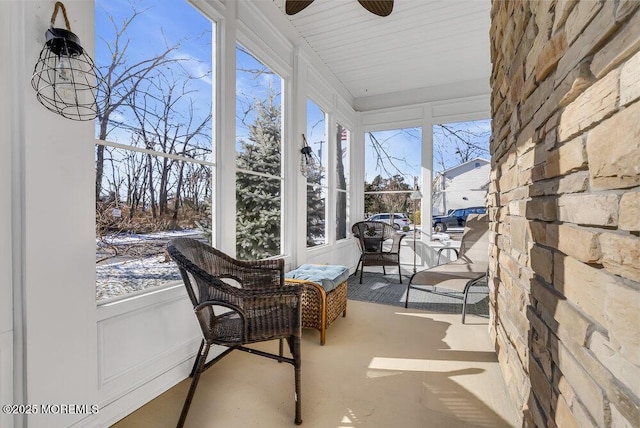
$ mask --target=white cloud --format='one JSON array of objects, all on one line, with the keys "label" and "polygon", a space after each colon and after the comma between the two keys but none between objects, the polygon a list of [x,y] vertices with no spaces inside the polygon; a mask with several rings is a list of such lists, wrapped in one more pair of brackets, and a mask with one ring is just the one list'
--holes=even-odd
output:
[{"label": "white cloud", "polygon": [[211,63],[208,63],[182,50],[171,56],[174,59],[179,60],[181,65],[187,72],[191,76],[210,86],[213,86],[212,76]]}]

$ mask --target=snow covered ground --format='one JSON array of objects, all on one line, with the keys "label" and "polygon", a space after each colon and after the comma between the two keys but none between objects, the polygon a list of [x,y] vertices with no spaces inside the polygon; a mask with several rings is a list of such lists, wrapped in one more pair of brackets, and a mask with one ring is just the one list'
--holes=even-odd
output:
[{"label": "snow covered ground", "polygon": [[165,251],[166,244],[173,238],[184,236],[200,239],[204,236],[197,230],[176,231],[157,232],[146,234],[132,234],[107,236],[100,240],[96,239],[96,256],[99,261],[96,266],[96,298],[98,302],[159,286],[182,281],[177,266],[169,258]]}]

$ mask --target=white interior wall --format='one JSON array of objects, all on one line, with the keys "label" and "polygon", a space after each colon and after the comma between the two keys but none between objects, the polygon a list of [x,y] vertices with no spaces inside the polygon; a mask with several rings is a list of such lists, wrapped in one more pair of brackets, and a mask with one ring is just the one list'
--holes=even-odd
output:
[{"label": "white interior wall", "polygon": [[[18,128],[12,133],[14,148],[18,151],[17,162],[11,165],[14,188],[19,189],[19,194],[13,194],[11,203],[15,215],[21,217],[12,219],[11,228],[18,238],[12,242],[13,268],[21,273],[13,279],[15,293],[18,298],[14,303],[15,317],[23,320],[22,334],[14,339],[17,345],[14,377],[21,384],[12,402],[55,404],[67,403],[92,404],[97,401],[95,366],[96,357],[95,312],[94,225],[92,199],[93,123],[69,121],[48,111],[37,102],[30,84],[30,73],[44,43],[44,32],[48,28],[53,6],[51,2],[32,1],[11,3],[8,19],[18,21],[13,25],[18,35],[15,41],[23,53],[14,61],[4,61],[11,84],[17,87],[9,116],[11,123]],[[71,1],[66,4],[71,26],[89,51],[93,51],[93,2]],[[81,419],[82,415],[55,415],[38,413],[29,417],[29,426],[67,426]],[[12,58],[10,44],[3,44],[3,58]]]},{"label": "white interior wall", "polygon": [[[19,135],[18,119],[13,115],[11,110],[17,97],[16,88],[12,79],[7,77],[13,77],[10,68],[10,61],[3,61],[0,65],[0,73],[4,78],[0,79],[0,92],[6,97],[0,105],[0,139],[4,152],[0,159],[0,403],[13,403],[14,385],[13,368],[14,364],[14,347],[13,340],[14,336],[13,305],[13,262],[18,261],[20,257],[14,257],[13,211],[15,207],[12,202],[13,185],[16,181],[13,179],[14,171],[12,164],[18,159],[17,145],[13,143]],[[11,19],[20,12],[14,3],[0,3],[0,37],[7,42],[0,47],[0,54],[4,58],[20,58],[21,54],[17,50],[19,46],[14,45],[21,22]],[[0,416],[0,426],[10,426],[13,419],[12,415],[2,412]]]},{"label": "white interior wall", "polygon": [[[48,427],[109,425],[187,376],[199,335],[185,296],[180,286],[97,307],[95,302],[94,161],[94,131],[92,122],[71,122],[48,111],[36,101],[29,80],[33,65],[43,44],[54,1],[0,2],[3,28],[12,42],[0,45],[0,56],[16,60],[2,62],[3,87],[13,100],[0,117],[4,147],[12,155],[0,157],[0,200],[7,202],[0,204],[0,233],[12,238],[1,240],[0,271],[0,394],[1,402],[56,404],[99,404],[100,412],[93,415],[37,415],[16,419],[15,426]],[[291,92],[320,87],[330,89],[328,113],[352,131],[350,204],[352,221],[360,219],[363,209],[363,149],[362,118],[369,127],[389,122],[385,111],[361,115],[352,110],[353,100],[308,48],[287,29],[271,23],[284,18],[271,2],[226,2],[193,2],[219,22],[217,45],[226,56],[216,64],[217,80],[223,82],[215,96],[218,103],[216,136],[218,164],[216,179],[227,182],[235,176],[234,142],[235,112],[235,42],[238,28],[249,29],[263,42],[266,59],[286,71]],[[303,262],[342,263],[350,259],[353,268],[358,257],[352,240],[307,250],[305,243],[304,183],[299,173],[286,188],[291,194],[284,212],[297,214],[290,244],[292,265]],[[225,210],[216,214],[216,242],[227,251],[235,249],[234,217],[235,195],[232,185],[216,190],[216,204]],[[73,29],[89,52],[93,52],[93,23],[94,5],[92,0],[67,0],[66,5]],[[307,93],[296,93],[288,100],[293,101],[291,123],[285,124],[289,172],[298,170],[299,142],[296,137],[306,130],[306,115],[293,113],[306,103]],[[420,106],[417,121],[425,124],[425,106]],[[0,425],[12,427],[14,420],[4,417]],[[402,123],[402,110],[389,113]],[[237,26],[237,16],[245,23]]]}]

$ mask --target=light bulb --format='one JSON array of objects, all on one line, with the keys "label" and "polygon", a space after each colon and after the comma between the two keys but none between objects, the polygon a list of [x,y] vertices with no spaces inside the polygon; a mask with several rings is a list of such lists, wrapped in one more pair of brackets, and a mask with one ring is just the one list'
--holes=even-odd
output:
[{"label": "light bulb", "polygon": [[59,57],[56,69],[59,78],[65,81],[70,81],[72,77],[72,73],[71,64],[69,58],[65,55],[58,56]]},{"label": "light bulb", "polygon": [[70,59],[67,55],[59,55],[55,70],[56,74],[56,81],[54,86],[54,90],[59,102],[67,104],[74,104],[75,100],[75,93],[73,85],[73,71]]}]

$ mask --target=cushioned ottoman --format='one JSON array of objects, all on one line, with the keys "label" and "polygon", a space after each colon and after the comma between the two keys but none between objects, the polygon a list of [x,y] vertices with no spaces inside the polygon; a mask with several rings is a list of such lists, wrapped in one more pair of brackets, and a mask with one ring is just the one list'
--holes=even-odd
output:
[{"label": "cushioned ottoman", "polygon": [[304,264],[295,270],[285,273],[285,283],[298,283],[304,286],[302,298],[302,328],[314,328],[320,331],[320,343],[324,346],[326,335],[326,330],[341,313],[346,317],[347,295],[347,281],[349,274],[347,266]]}]

